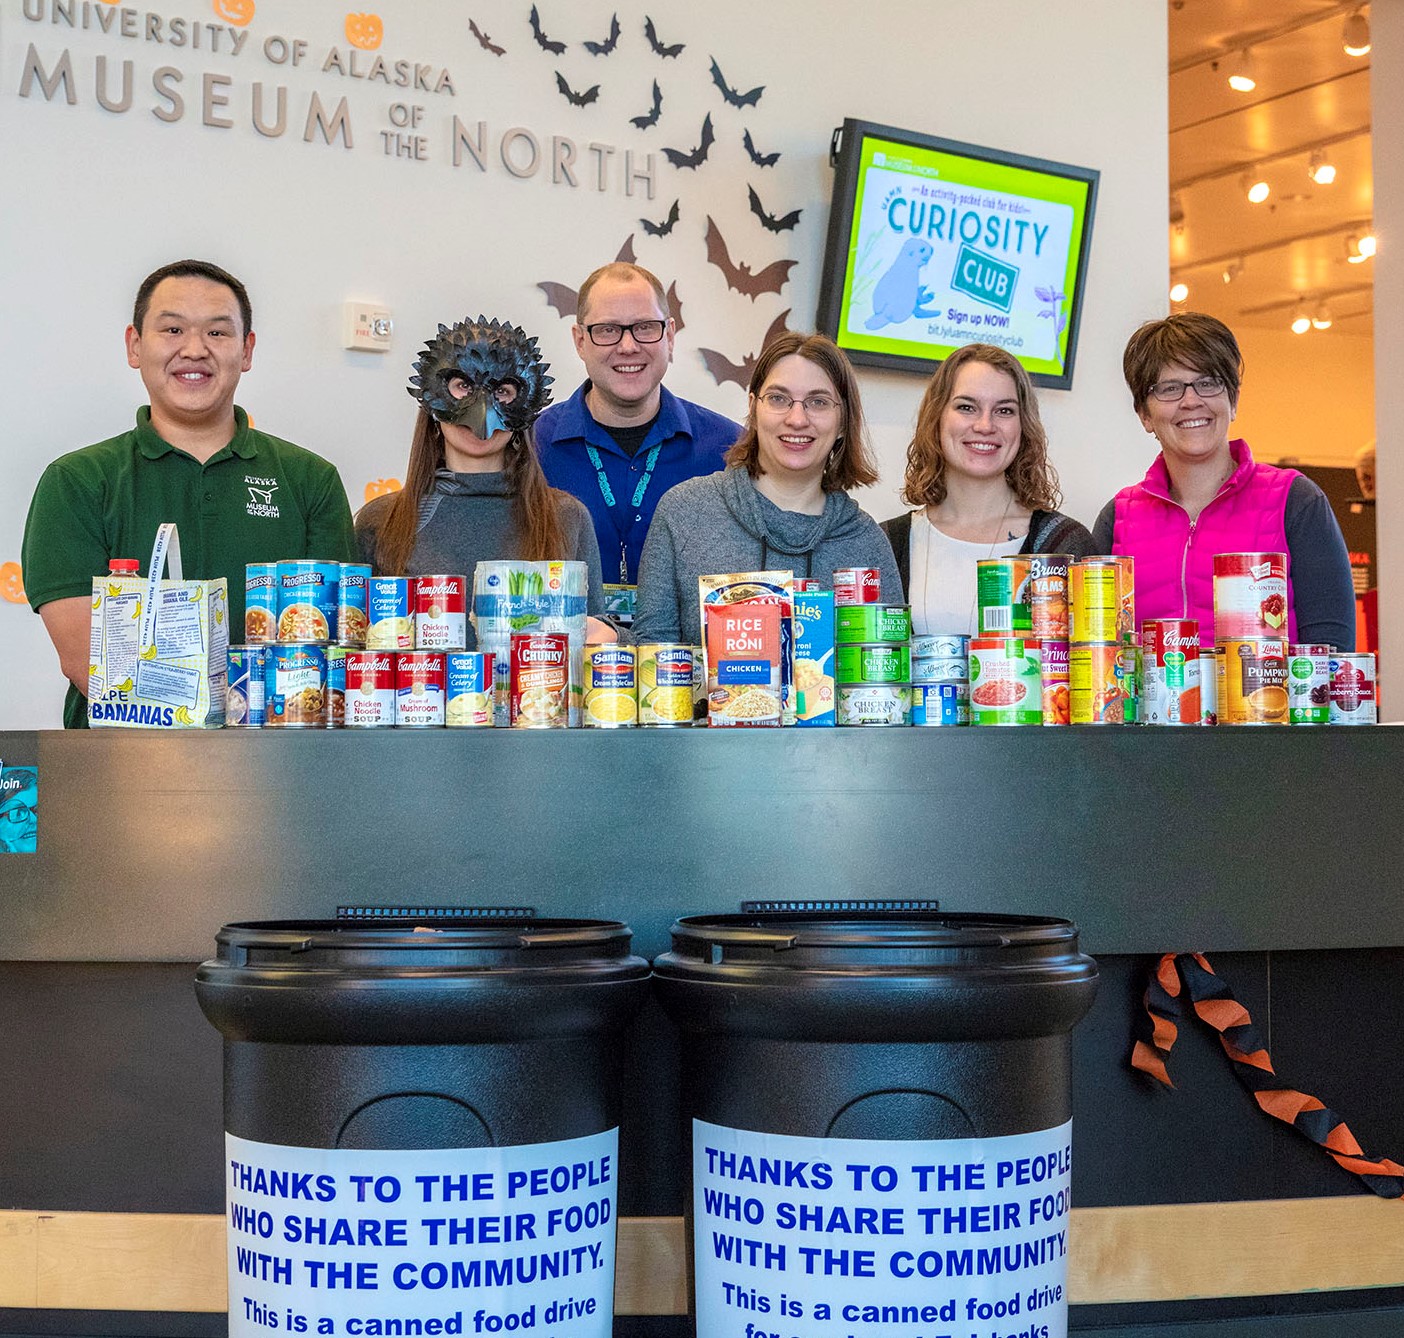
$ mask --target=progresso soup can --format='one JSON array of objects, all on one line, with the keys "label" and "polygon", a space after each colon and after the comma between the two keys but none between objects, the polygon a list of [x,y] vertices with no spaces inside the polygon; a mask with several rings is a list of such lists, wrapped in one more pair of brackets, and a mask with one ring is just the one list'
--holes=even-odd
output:
[{"label": "progresso soup can", "polygon": [[326,723],[327,699],[327,647],[302,643],[293,644],[277,643],[267,648],[266,676],[266,728],[324,728]]},{"label": "progresso soup can", "polygon": [[227,655],[227,675],[225,727],[248,728],[261,728],[265,722],[266,662],[267,649],[264,645],[229,645]]},{"label": "progresso soup can", "polygon": [[277,565],[279,591],[278,618],[278,640],[282,642],[327,643],[337,625],[340,563],[316,559],[280,560]]},{"label": "progresso soup can", "polygon": [[337,621],[337,641],[348,648],[365,646],[368,626],[368,608],[367,603],[368,583],[372,576],[372,568],[367,564],[341,563],[339,570]]},{"label": "progresso soup can", "polygon": [[346,668],[347,647],[338,645],[327,646],[327,698],[326,727],[338,729],[345,726]]},{"label": "progresso soup can", "polygon": [[246,643],[267,644],[277,640],[279,590],[277,562],[264,563],[250,563],[246,565],[244,636]]}]

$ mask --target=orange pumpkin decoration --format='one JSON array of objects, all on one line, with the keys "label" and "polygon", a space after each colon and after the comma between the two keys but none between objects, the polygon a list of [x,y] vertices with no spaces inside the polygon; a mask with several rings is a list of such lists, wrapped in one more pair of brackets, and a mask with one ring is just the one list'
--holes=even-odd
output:
[{"label": "orange pumpkin decoration", "polygon": [[26,603],[26,597],[22,582],[21,564],[11,561],[0,564],[0,598],[11,603]]},{"label": "orange pumpkin decoration", "polygon": [[255,13],[255,0],[212,0],[212,8],[216,16],[238,27],[246,26],[253,18]]},{"label": "orange pumpkin decoration", "polygon": [[394,493],[400,491],[403,485],[400,480],[392,478],[384,478],[367,482],[364,491],[364,498],[367,503],[377,497]]},{"label": "orange pumpkin decoration", "polygon": [[366,50],[375,50],[381,45],[383,34],[383,24],[380,15],[369,13],[347,13],[344,28],[347,40],[355,47]]}]

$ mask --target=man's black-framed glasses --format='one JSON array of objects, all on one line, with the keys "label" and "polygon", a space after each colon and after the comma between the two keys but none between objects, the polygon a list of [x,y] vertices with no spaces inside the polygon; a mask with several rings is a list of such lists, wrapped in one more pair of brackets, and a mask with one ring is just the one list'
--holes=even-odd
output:
[{"label": "man's black-framed glasses", "polygon": [[666,328],[666,320],[650,319],[627,324],[611,323],[595,323],[584,327],[593,345],[609,347],[619,344],[627,331],[639,345],[658,343],[663,338]]}]

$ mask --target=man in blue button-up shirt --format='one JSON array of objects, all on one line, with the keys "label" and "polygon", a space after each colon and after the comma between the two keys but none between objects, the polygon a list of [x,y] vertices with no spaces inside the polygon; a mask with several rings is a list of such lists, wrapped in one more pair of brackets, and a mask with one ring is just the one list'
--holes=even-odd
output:
[{"label": "man in blue button-up shirt", "polygon": [[547,409],[535,423],[538,452],[549,483],[578,497],[591,510],[607,581],[634,584],[643,543],[659,497],[679,482],[723,468],[725,452],[741,432],[738,423],[673,395],[661,385],[673,353],[675,330],[661,281],[642,267],[617,261],[594,271],[580,288],[574,342],[589,377],[567,401]]}]

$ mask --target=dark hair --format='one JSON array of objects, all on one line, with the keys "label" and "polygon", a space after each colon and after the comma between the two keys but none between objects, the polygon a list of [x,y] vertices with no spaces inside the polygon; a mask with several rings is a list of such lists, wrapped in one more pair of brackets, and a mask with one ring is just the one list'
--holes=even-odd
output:
[{"label": "dark hair", "polygon": [[824,491],[842,491],[876,482],[878,473],[869,450],[857,379],[847,357],[828,336],[785,330],[765,345],[756,362],[749,384],[750,404],[742,434],[724,457],[728,466],[745,466],[753,478],[761,473],[754,401],[778,362],[789,356],[801,356],[824,371],[838,392],[843,411],[841,429],[823,477]]},{"label": "dark hair", "polygon": [[[534,562],[565,558],[561,503],[565,496],[548,485],[537,457],[533,428],[514,432],[506,450],[504,472],[512,503],[513,520],[518,536],[518,552],[500,555]],[[374,566],[379,574],[404,575],[417,540],[420,500],[433,490],[436,471],[445,467],[444,437],[439,422],[422,406],[417,414],[403,490],[395,495],[377,535]]]},{"label": "dark hair", "polygon": [[947,497],[946,462],[940,439],[942,415],[955,395],[955,384],[960,370],[970,363],[982,363],[1010,376],[1015,385],[1021,426],[1020,445],[1004,476],[1020,505],[1031,509],[1056,510],[1061,499],[1057,474],[1047,458],[1047,435],[1041,421],[1036,394],[1028,372],[1012,354],[997,346],[975,342],[959,348],[944,360],[928,384],[920,405],[915,430],[907,451],[907,467],[901,496],[905,504],[915,507],[938,504]]},{"label": "dark hair", "polygon": [[158,284],[167,278],[186,277],[202,278],[225,286],[232,291],[238,304],[243,324],[242,336],[247,336],[252,330],[252,310],[248,293],[242,282],[212,262],[194,259],[184,259],[165,265],[149,274],[140,285],[135,298],[132,324],[140,335],[153,293]]},{"label": "dark hair", "polygon": [[595,286],[601,281],[607,279],[625,283],[640,279],[649,285],[665,320],[669,317],[670,310],[665,290],[660,280],[651,272],[639,265],[621,261],[615,261],[598,268],[589,275],[580,287],[577,297],[577,323],[582,324],[589,297]]},{"label": "dark hair", "polygon": [[1243,362],[1240,350],[1232,331],[1217,318],[1203,313],[1185,312],[1142,324],[1130,337],[1123,356],[1123,372],[1137,412],[1143,411],[1151,389],[1166,365],[1178,363],[1201,374],[1217,377],[1225,386],[1231,407],[1236,408],[1243,374]]}]

